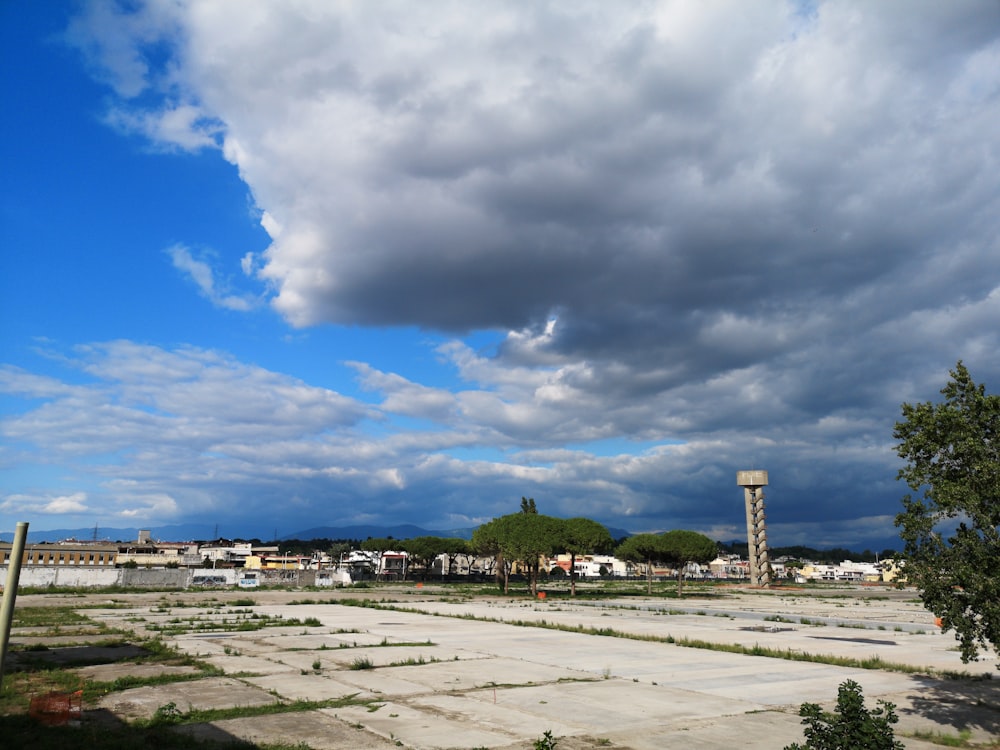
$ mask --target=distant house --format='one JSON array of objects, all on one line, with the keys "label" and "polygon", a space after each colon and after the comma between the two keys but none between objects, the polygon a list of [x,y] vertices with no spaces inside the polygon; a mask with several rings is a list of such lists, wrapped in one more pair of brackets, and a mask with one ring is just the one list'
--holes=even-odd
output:
[{"label": "distant house", "polygon": [[904,562],[893,559],[887,559],[878,564],[881,570],[882,576],[882,581],[887,582],[906,582]]},{"label": "distant house", "polygon": [[407,570],[408,556],[407,552],[386,551],[381,556],[378,576],[381,578],[392,580],[405,578]]},{"label": "distant house", "polygon": [[708,564],[712,577],[722,579],[745,579],[749,577],[749,562],[740,559],[739,555],[727,555],[723,556],[719,556]]},{"label": "distant house", "polygon": [[559,554],[551,563],[549,568],[550,572],[558,568],[568,574],[572,563],[578,578],[599,578],[604,576],[623,577],[630,575],[630,564],[609,555],[578,555],[572,560],[570,554]]},{"label": "distant house", "polygon": [[254,554],[246,556],[242,567],[247,569],[264,570],[304,570],[308,569],[312,560],[311,556],[306,556],[295,554]]},{"label": "distant house", "polygon": [[837,565],[811,563],[804,565],[801,571],[801,575],[808,580],[818,581],[867,582],[878,582],[883,580],[881,568],[873,563],[858,563],[847,560]]},{"label": "distant house", "polygon": [[119,542],[117,546],[118,552],[116,563],[119,567],[132,564],[142,567],[168,567],[194,566],[201,563],[197,545],[193,543],[167,542],[158,542],[151,539],[148,531],[140,531],[137,541],[123,543]]}]

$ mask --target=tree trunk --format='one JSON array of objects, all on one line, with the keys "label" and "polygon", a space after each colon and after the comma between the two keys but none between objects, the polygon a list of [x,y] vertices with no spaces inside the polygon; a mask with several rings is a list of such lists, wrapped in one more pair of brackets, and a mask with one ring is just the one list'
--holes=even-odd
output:
[{"label": "tree trunk", "polygon": [[497,585],[502,588],[504,594],[507,594],[508,588],[508,576],[505,561],[502,555],[498,553],[494,559],[494,574]]},{"label": "tree trunk", "polygon": [[536,560],[529,566],[530,588],[530,592],[533,597],[537,597],[538,589],[538,583],[540,568],[540,564],[538,560]]}]

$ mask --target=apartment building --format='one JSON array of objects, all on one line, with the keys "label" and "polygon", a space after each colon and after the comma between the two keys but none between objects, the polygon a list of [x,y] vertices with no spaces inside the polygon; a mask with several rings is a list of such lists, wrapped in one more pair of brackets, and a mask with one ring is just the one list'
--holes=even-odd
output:
[{"label": "apartment building", "polygon": [[[82,542],[73,540],[51,543],[36,543],[26,545],[22,557],[22,566],[98,566],[115,567],[119,545],[105,542]],[[9,564],[12,548],[12,542],[0,542],[0,566]]]}]

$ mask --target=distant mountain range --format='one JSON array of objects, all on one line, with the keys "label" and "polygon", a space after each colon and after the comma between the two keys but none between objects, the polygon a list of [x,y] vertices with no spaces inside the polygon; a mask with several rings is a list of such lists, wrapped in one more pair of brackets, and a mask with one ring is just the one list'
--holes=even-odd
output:
[{"label": "distant mountain range", "polygon": [[458,529],[445,531],[439,530],[429,530],[413,525],[402,525],[389,527],[372,525],[358,525],[343,527],[334,527],[328,526],[311,528],[281,537],[285,539],[308,540],[313,539],[355,539],[364,540],[368,538],[389,538],[402,540],[422,536],[432,536],[450,538],[470,539],[475,528]]},{"label": "distant mountain range", "polygon": [[[443,531],[439,530],[428,530],[412,525],[403,525],[392,527],[364,526],[334,527],[319,527],[306,530],[282,538],[299,540],[320,539],[354,539],[381,538],[406,539],[422,536],[430,536],[454,538],[470,539],[476,527]],[[608,527],[609,532],[615,540],[632,535],[627,531]]]},{"label": "distant mountain range", "polygon": [[[93,528],[59,529],[40,531],[33,531],[29,525],[27,539],[28,543],[52,542],[72,539],[83,541],[123,542],[137,540],[140,528],[117,528],[103,527]],[[186,541],[205,540],[210,538],[212,528],[202,524],[195,525],[179,525],[156,527],[142,527],[151,531],[152,539],[160,541]],[[0,541],[13,541],[13,532],[0,532]]]},{"label": "distant mountain range", "polygon": [[[338,540],[364,540],[368,538],[390,538],[402,540],[422,536],[470,539],[475,528],[444,530],[429,530],[415,525],[406,524],[395,526],[360,525],[340,527],[326,526],[312,528],[280,536],[278,540],[273,540],[273,535],[247,534],[232,536],[225,533],[220,534],[225,538],[245,540],[256,539],[266,542],[270,541],[323,539]],[[32,531],[29,525],[27,542],[31,543],[52,542],[73,539],[84,541],[92,540],[118,542],[138,540],[140,528],[85,528]],[[216,540],[215,528],[200,524],[183,524],[148,528],[153,540],[175,542]],[[608,528],[615,540],[632,535],[627,530]],[[1,532],[0,541],[13,541],[13,532]]]}]

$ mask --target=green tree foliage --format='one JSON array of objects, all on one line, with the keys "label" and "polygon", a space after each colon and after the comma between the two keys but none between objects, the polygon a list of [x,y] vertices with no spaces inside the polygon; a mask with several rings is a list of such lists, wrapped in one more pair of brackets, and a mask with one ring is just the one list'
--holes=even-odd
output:
[{"label": "green tree foliage", "polygon": [[604,553],[610,550],[614,545],[614,541],[606,527],[599,523],[587,518],[578,517],[565,520],[563,541],[565,546],[565,551],[569,553],[571,558],[570,574],[571,584],[571,596],[576,596],[576,583],[577,575],[575,569],[576,556],[582,554]]},{"label": "green tree foliage", "polygon": [[852,680],[847,680],[839,686],[837,705],[833,714],[824,713],[818,704],[803,703],[798,714],[803,717],[805,745],[796,743],[786,746],[783,750],[903,750],[904,744],[895,740],[892,725],[898,721],[894,704],[879,700],[879,708],[869,711],[864,704],[864,699],[860,685]]},{"label": "green tree foliage", "polygon": [[365,551],[383,553],[387,551],[398,549],[402,546],[401,540],[396,540],[389,538],[369,538],[361,543],[361,549]]},{"label": "green tree foliage", "polygon": [[437,557],[447,551],[449,544],[447,539],[435,536],[421,536],[408,539],[401,543],[402,548],[409,555],[411,563],[423,568],[425,578]]},{"label": "green tree foliage", "polygon": [[470,542],[457,537],[455,538],[446,538],[443,551],[448,557],[447,571],[442,571],[443,575],[451,576],[453,572],[456,559],[461,556],[470,557],[473,553],[473,549]]},{"label": "green tree foliage", "polygon": [[654,563],[663,561],[664,552],[661,535],[646,533],[634,535],[625,539],[618,547],[615,552],[615,556],[623,560],[642,563],[646,564],[647,580],[647,593],[651,593],[651,588]]},{"label": "green tree foliage", "polygon": [[522,497],[521,500],[520,512],[526,514],[537,514],[537,509],[535,501],[533,498],[528,498]]},{"label": "green tree foliage", "polygon": [[564,548],[564,522],[560,519],[536,513],[519,513],[502,517],[502,525],[501,548],[506,559],[519,561],[527,572],[529,579],[529,588],[532,595],[537,595],[537,588],[541,557],[551,555]]},{"label": "green tree foliage", "polygon": [[644,563],[647,571],[647,592],[651,593],[652,576],[654,563],[666,564],[678,570],[678,596],[682,591],[683,568],[689,562],[708,563],[718,555],[718,546],[714,541],[696,532],[684,530],[674,530],[660,534],[638,534],[627,538],[616,548],[615,555],[620,559]]},{"label": "green tree foliage", "polygon": [[689,563],[706,564],[712,561],[718,555],[718,549],[716,543],[707,537],[697,532],[686,530],[672,530],[661,535],[661,560],[668,563],[677,570],[678,597],[682,596],[682,586],[685,566]]},{"label": "green tree foliage", "polygon": [[357,544],[347,541],[327,541],[326,550],[330,557],[335,563],[339,563],[342,557],[348,553],[353,549],[357,548]]},{"label": "green tree foliage", "polygon": [[943,403],[902,404],[903,421],[897,422],[893,435],[898,440],[897,453],[907,463],[898,475],[918,497],[908,494],[903,499],[904,510],[895,519],[905,546],[901,555],[906,581],[917,588],[926,607],[941,619],[943,629],[954,629],[964,663],[978,658],[980,649],[1000,648],[1000,395],[986,395],[984,386],[975,384],[960,360],[951,374],[952,380],[942,389]]},{"label": "green tree foliage", "polygon": [[448,560],[447,565],[442,567],[441,576],[450,575],[456,558],[461,555],[467,555],[471,553],[470,543],[460,538],[431,536],[422,536],[395,543],[406,551],[410,557],[411,563],[423,569],[425,575],[429,573],[435,561],[439,556],[446,555]]},{"label": "green tree foliage", "polygon": [[513,562],[520,562],[528,575],[530,592],[537,595],[537,587],[540,558],[562,550],[564,543],[564,522],[560,519],[530,511],[524,511],[499,517],[477,528],[473,534],[472,545],[481,554],[493,556],[497,559],[498,574],[503,576],[504,593],[509,593],[509,575]]},{"label": "green tree foliage", "polygon": [[502,586],[504,593],[508,593],[509,587],[510,561],[505,559],[501,545],[502,527],[502,517],[493,519],[475,529],[471,538],[470,545],[477,554],[494,559],[494,569],[498,585]]}]

